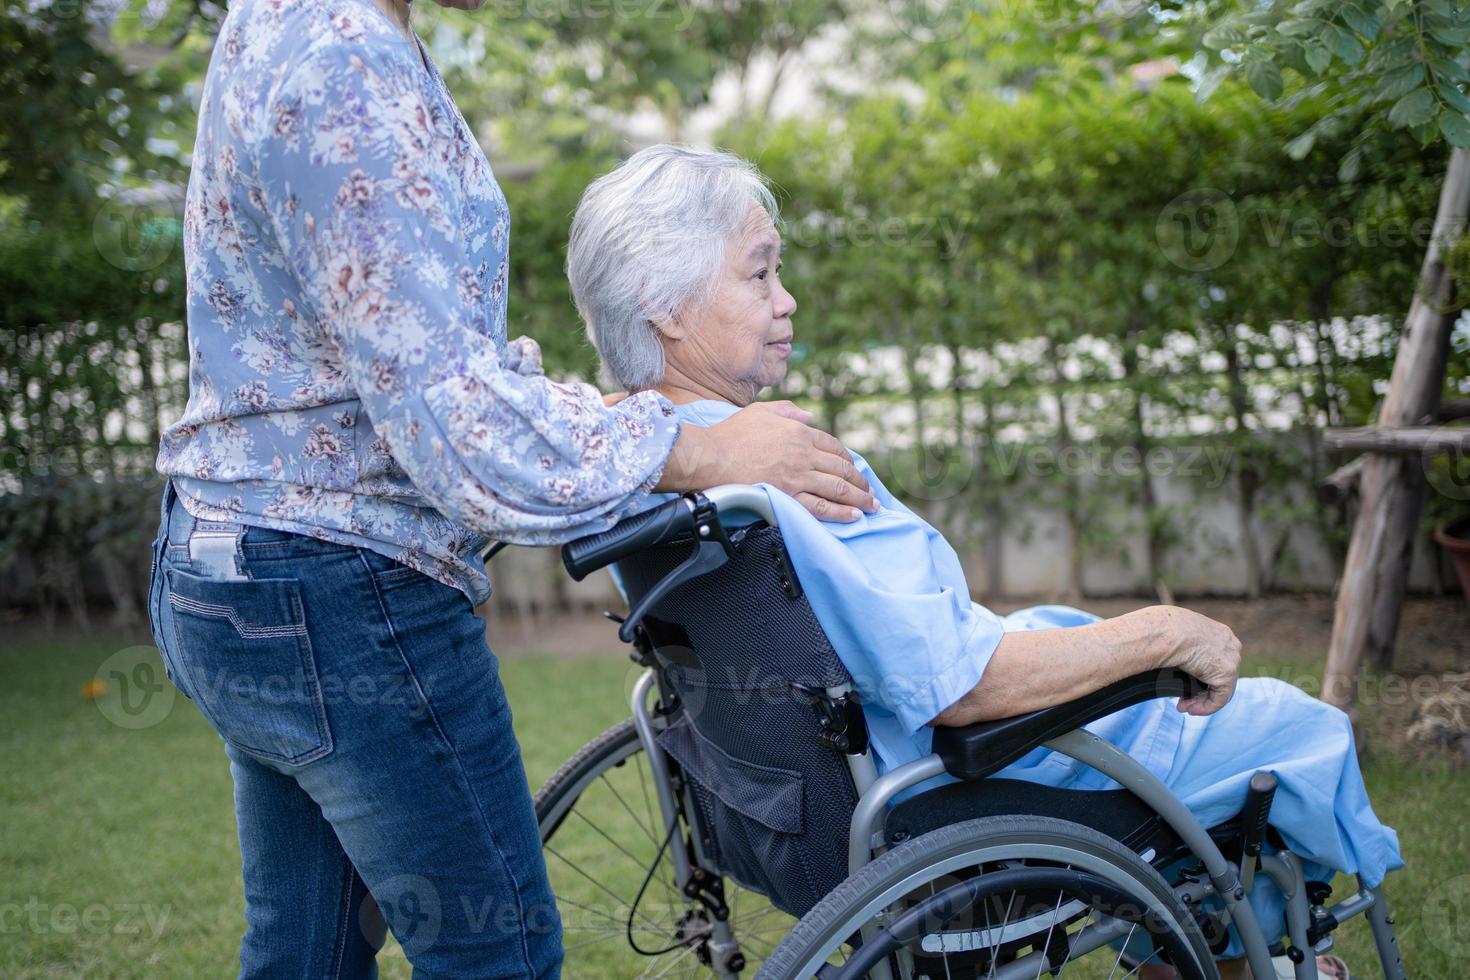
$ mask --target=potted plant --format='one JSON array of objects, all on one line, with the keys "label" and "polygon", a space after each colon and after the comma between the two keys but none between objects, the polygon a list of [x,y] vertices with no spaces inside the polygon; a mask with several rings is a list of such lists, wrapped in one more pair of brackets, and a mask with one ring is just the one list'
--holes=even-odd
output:
[{"label": "potted plant", "polygon": [[1429,483],[1438,493],[1430,503],[1430,512],[1435,522],[1434,539],[1447,553],[1451,559],[1467,602],[1470,605],[1470,457],[1457,454],[1446,454],[1430,462],[1428,470]]},{"label": "potted plant", "polygon": [[1435,539],[1450,555],[1467,602],[1470,603],[1470,515],[1440,525],[1434,532]]}]

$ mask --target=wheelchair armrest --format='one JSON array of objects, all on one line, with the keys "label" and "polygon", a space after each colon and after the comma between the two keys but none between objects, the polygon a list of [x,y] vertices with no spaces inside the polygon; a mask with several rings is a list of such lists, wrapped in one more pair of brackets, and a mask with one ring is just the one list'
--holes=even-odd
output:
[{"label": "wheelchair armrest", "polygon": [[1076,700],[1013,717],[958,727],[936,726],[933,731],[933,750],[940,758],[951,775],[964,780],[980,779],[997,772],[1048,740],[1124,708],[1155,698],[1191,696],[1205,691],[1208,687],[1188,673],[1171,668],[1164,668],[1123,679]]}]

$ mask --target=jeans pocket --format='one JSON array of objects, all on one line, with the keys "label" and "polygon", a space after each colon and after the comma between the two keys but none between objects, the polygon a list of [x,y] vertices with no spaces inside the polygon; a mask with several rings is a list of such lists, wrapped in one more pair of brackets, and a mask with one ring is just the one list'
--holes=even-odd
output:
[{"label": "jeans pocket", "polygon": [[202,712],[225,740],[254,756],[301,766],[329,754],[332,741],[300,598],[299,583],[290,579],[225,580],[205,578],[176,569],[167,569],[167,596],[174,624],[177,657],[191,693]]}]

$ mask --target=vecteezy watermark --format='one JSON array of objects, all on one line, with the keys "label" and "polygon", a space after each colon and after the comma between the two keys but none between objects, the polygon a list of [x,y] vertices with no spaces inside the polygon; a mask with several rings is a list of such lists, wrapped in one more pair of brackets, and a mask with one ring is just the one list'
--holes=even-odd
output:
[{"label": "vecteezy watermark", "polygon": [[922,444],[892,446],[867,457],[890,486],[911,497],[933,502],[949,499],[964,491],[982,469],[988,478],[1010,481],[1019,478],[1046,480],[1058,478],[1135,480],[1145,474],[1154,478],[1178,478],[1196,481],[1206,490],[1220,489],[1230,475],[1236,452],[1224,443],[1156,445],[1142,451],[1133,446],[1109,446],[1093,442],[1057,446],[1050,443],[999,443],[986,452],[984,462],[974,446],[956,450]]},{"label": "vecteezy watermark", "polygon": [[893,25],[903,33],[922,43],[950,41],[959,38],[972,19],[987,18],[991,20],[1016,18],[1041,28],[1059,29],[1069,24],[1095,30],[1098,23],[1123,21],[1147,11],[1151,5],[1147,0],[1001,0],[885,0],[883,7]]},{"label": "vecteezy watermark", "polygon": [[1470,875],[1459,875],[1441,883],[1429,892],[1423,904],[1421,919],[1426,937],[1433,946],[1453,957],[1462,958],[1470,954]]},{"label": "vecteezy watermark", "polygon": [[1430,486],[1441,495],[1454,500],[1470,500],[1470,452],[1438,452],[1426,451],[1422,458],[1426,479]]},{"label": "vecteezy watermark", "polygon": [[1189,190],[1177,196],[1164,207],[1156,220],[1156,240],[1163,254],[1176,266],[1191,272],[1208,271],[1219,267],[1231,258],[1239,242],[1240,224],[1237,208],[1232,198],[1223,191],[1208,187]]},{"label": "vecteezy watermark", "polygon": [[104,203],[94,218],[93,241],[100,255],[111,265],[127,271],[148,271],[159,267],[171,257],[178,243],[176,231],[180,220],[180,210],[177,202],[162,199],[142,198],[127,194],[117,194]]},{"label": "vecteezy watermark", "polygon": [[487,16],[501,22],[530,20],[550,25],[562,25],[588,22],[592,24],[644,20],[655,22],[661,27],[676,31],[686,30],[693,24],[698,14],[696,7],[687,0],[488,0],[475,11],[451,8],[432,2],[415,5],[411,25],[422,37],[431,38],[443,18]]},{"label": "vecteezy watermark", "polygon": [[[1165,205],[1156,219],[1156,241],[1166,258],[1181,269],[1194,272],[1214,270],[1232,258],[1244,240],[1272,249],[1293,248],[1425,248],[1435,238],[1435,219],[1431,216],[1410,217],[1390,214],[1379,219],[1299,213],[1290,208],[1258,207],[1247,201],[1243,207],[1222,190],[1207,187],[1188,190]],[[1458,240],[1464,223],[1443,230],[1445,241]]]},{"label": "vecteezy watermark", "polygon": [[439,892],[426,877],[403,873],[376,884],[371,890],[377,908],[365,903],[359,917],[364,934],[371,937],[378,926],[376,916],[381,915],[410,959],[430,949],[437,940],[443,925],[443,910]]},{"label": "vecteezy watermark", "polygon": [[[739,668],[722,663],[687,667],[677,662],[663,667],[663,678],[679,699],[678,707],[697,719],[709,705],[712,691],[720,708],[782,707],[797,701],[810,702],[809,691],[823,689],[828,683],[818,676],[792,675],[756,666]],[[1247,695],[1254,710],[1285,716],[1326,693],[1321,674],[1293,666],[1277,670],[1252,670],[1242,675],[1237,695]],[[858,673],[850,674],[850,682],[865,704],[896,710],[918,696],[938,704],[954,704],[971,689],[947,679],[917,679],[902,673]],[[1366,674],[1357,684],[1358,705],[1389,708],[1422,707],[1433,705],[1447,691],[1459,691],[1446,677],[1433,675]],[[695,656],[688,647],[657,646],[665,661]]]},{"label": "vecteezy watermark", "polygon": [[523,933],[546,935],[561,929],[561,920],[555,903],[538,903],[527,906],[490,896],[482,896],[477,902],[469,896],[462,894],[458,899],[470,933],[478,935],[493,932],[500,935],[517,935]]},{"label": "vecteezy watermark", "polygon": [[172,911],[172,905],[157,906],[147,903],[93,903],[81,906],[69,903],[46,903],[35,897],[25,902],[0,902],[0,935],[23,933],[73,935],[80,933],[107,933],[121,935],[147,935],[154,939],[160,938]]},{"label": "vecteezy watermark", "polygon": [[845,246],[899,248],[922,248],[943,249],[954,255],[968,238],[970,230],[964,221],[946,215],[917,217],[836,215],[820,217],[808,215],[782,222],[781,232],[785,244],[793,248],[808,249],[817,247],[838,248]]},{"label": "vecteezy watermark", "polygon": [[139,645],[122,649],[109,656],[95,672],[91,688],[95,693],[93,699],[102,715],[114,724],[127,729],[144,729],[159,724],[168,716],[174,705],[176,690],[164,675],[156,647]]},{"label": "vecteezy watermark", "polygon": [[970,18],[979,8],[978,0],[885,0],[883,7],[892,25],[904,34],[922,43],[935,43],[953,40],[962,34]]},{"label": "vecteezy watermark", "polygon": [[389,926],[410,961],[433,947],[446,927],[472,935],[519,936],[525,934],[547,935],[561,930],[561,919],[554,903],[525,904],[500,894],[460,893],[446,902],[439,889],[428,878],[413,874],[401,874],[372,886],[370,900],[365,900],[359,912],[359,925],[365,938],[377,948],[383,943],[383,926]]},{"label": "vecteezy watermark", "polygon": [[234,703],[239,705],[296,703],[307,704],[319,699],[324,705],[376,706],[406,708],[408,718],[419,718],[428,710],[428,690],[407,673],[364,673],[346,674],[299,671],[295,673],[254,673],[246,660],[236,665],[208,668],[201,665],[191,671],[191,693],[199,695],[206,704]]}]

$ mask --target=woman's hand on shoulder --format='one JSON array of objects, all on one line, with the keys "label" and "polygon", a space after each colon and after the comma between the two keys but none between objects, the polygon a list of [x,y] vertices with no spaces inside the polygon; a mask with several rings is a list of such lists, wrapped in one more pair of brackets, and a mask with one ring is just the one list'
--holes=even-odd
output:
[{"label": "woman's hand on shoulder", "polygon": [[703,489],[727,483],[768,483],[788,493],[819,519],[850,521],[878,508],[867,480],[860,474],[845,447],[836,438],[809,425],[812,415],[788,401],[754,403],[707,429],[685,425],[657,489],[667,491]]},{"label": "woman's hand on shoulder", "polygon": [[1240,641],[1228,626],[1196,612],[1176,606],[1154,606],[1142,611],[1150,617],[1163,653],[1161,666],[1179,668],[1209,686],[1203,694],[1179,700],[1179,710],[1194,715],[1208,715],[1224,707],[1233,695],[1239,674],[1242,647]]}]

